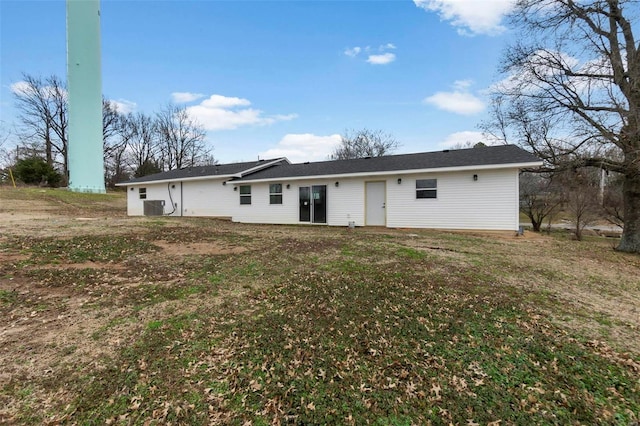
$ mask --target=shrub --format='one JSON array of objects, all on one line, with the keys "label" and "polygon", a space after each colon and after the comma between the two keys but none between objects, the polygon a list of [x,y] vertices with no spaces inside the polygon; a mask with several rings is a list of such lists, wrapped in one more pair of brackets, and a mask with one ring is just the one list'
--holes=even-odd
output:
[{"label": "shrub", "polygon": [[17,162],[14,169],[16,178],[26,184],[30,184],[47,185],[51,187],[55,187],[59,185],[62,180],[62,175],[58,172],[49,164],[41,158],[35,157],[24,159],[22,159]]}]

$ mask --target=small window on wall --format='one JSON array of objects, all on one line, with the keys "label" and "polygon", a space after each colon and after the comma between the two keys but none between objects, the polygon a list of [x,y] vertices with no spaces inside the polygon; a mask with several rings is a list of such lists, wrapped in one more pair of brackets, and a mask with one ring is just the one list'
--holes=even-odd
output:
[{"label": "small window on wall", "polygon": [[270,204],[282,204],[282,184],[270,184],[269,189],[270,200]]},{"label": "small window on wall", "polygon": [[242,185],[238,188],[240,188],[240,204],[243,205],[250,205],[251,203],[251,186],[249,185]]},{"label": "small window on wall", "polygon": [[139,199],[146,199],[147,197],[146,188],[139,188]]},{"label": "small window on wall", "polygon": [[433,198],[437,198],[437,179],[417,179],[416,182],[416,198],[418,199]]}]

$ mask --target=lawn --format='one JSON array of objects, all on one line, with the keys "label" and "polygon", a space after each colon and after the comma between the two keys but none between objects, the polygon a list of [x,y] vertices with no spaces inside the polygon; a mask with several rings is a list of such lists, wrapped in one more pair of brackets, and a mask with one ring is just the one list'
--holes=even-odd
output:
[{"label": "lawn", "polygon": [[124,194],[84,195],[57,190],[0,189],[0,398],[0,423],[37,424],[369,424],[380,425],[637,424],[640,420],[640,256],[614,252],[615,241],[594,236],[578,243],[562,233],[516,237],[510,233],[475,233],[303,226],[256,226],[202,218],[127,218]]}]

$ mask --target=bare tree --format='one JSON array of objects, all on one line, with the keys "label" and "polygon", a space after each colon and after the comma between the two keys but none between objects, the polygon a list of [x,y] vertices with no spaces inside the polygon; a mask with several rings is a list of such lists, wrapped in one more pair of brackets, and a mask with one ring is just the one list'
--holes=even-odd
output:
[{"label": "bare tree", "polygon": [[602,205],[604,212],[604,217],[612,224],[624,229],[624,206],[622,192],[623,184],[619,174],[614,174],[608,178],[603,193]]},{"label": "bare tree", "polygon": [[203,127],[195,120],[189,116],[186,108],[172,105],[168,105],[156,115],[155,128],[158,139],[160,151],[163,167],[168,170],[176,169],[198,165],[206,158],[210,155],[210,151],[205,142],[206,133]]},{"label": "bare tree", "polygon": [[[545,160],[549,167],[567,163],[572,168],[597,167],[623,175],[624,227],[618,250],[640,254],[640,50],[633,33],[638,24],[637,0],[517,0],[511,23],[523,32],[519,42],[511,46],[506,53],[502,70],[508,77],[497,86],[493,101],[494,119],[483,126],[486,131],[506,142],[518,141]],[[605,154],[615,150],[615,156]]]},{"label": "bare tree", "polygon": [[67,128],[68,124],[67,115],[67,93],[65,84],[61,79],[54,75],[44,79],[24,74],[23,79],[14,89],[14,93],[17,103],[17,108],[20,112],[19,119],[21,123],[21,137],[24,142],[31,144],[35,143],[43,145],[47,163],[52,166],[58,161],[62,166],[63,174],[68,177],[68,164],[67,151],[68,141]]},{"label": "bare tree", "polygon": [[[204,128],[189,116],[185,108],[169,105],[162,110],[153,118],[141,113],[124,117],[113,102],[103,99],[103,148],[105,160],[105,176],[107,181],[112,183],[125,179],[130,172],[137,173],[138,169],[155,170],[159,165],[167,170],[215,162],[210,148],[206,145]],[[41,149],[49,165],[60,164],[64,176],[68,178],[68,137],[67,133],[68,119],[67,93],[64,82],[54,75],[45,79],[24,74],[22,81],[15,85],[13,89],[19,111],[21,145],[33,153]]]},{"label": "bare tree", "polygon": [[117,183],[127,179],[129,175],[125,159],[130,139],[132,138],[131,129],[127,126],[126,117],[117,110],[116,104],[106,99],[103,99],[103,147],[105,170],[105,180],[108,186],[112,187]]},{"label": "bare tree", "polygon": [[569,215],[574,227],[574,234],[577,240],[582,240],[583,236],[583,232],[586,227],[594,224],[600,219],[601,208],[598,195],[599,193],[598,184],[593,174],[586,170],[579,170],[573,171],[571,170],[556,174],[555,179],[562,182],[564,203],[566,211]]},{"label": "bare tree", "polygon": [[103,97],[102,102],[102,112],[103,134],[103,142],[105,146],[105,150],[116,141],[114,141],[120,132],[121,115],[119,112],[116,104]]},{"label": "bare tree", "polygon": [[562,202],[562,197],[558,190],[558,186],[554,184],[550,176],[537,173],[525,172],[520,177],[520,211],[526,215],[530,220],[534,231],[539,233],[545,220],[550,220],[559,209]]},{"label": "bare tree", "polygon": [[10,139],[10,132],[3,121],[0,121],[0,168],[7,167],[11,161],[10,162],[11,156],[10,149],[8,143]]},{"label": "bare tree", "polygon": [[134,113],[129,113],[123,121],[123,131],[130,135],[127,152],[127,162],[129,167],[134,174],[139,177],[138,171],[144,167],[158,163],[159,151],[156,136],[155,123],[152,117],[140,112]]},{"label": "bare tree", "polygon": [[486,147],[487,146],[484,142],[478,141],[480,142],[465,141],[467,142],[459,142],[455,144],[448,147],[448,149],[453,150],[465,149],[476,148]]},{"label": "bare tree", "polygon": [[391,135],[380,130],[361,129],[356,131],[346,130],[344,135],[341,136],[341,142],[339,146],[334,149],[330,156],[333,160],[383,156],[392,154],[401,144]]},{"label": "bare tree", "polygon": [[[49,165],[60,164],[64,176],[68,178],[68,103],[66,86],[63,80],[54,75],[44,79],[25,74],[21,82],[15,86],[14,91],[20,116],[22,145],[33,147],[42,146],[46,160]],[[124,149],[120,129],[121,118],[115,104],[103,98],[103,139],[105,162],[108,169],[118,155],[122,156]]]},{"label": "bare tree", "polygon": [[0,184],[10,181],[10,176],[8,168],[14,164],[12,160],[12,156],[13,150],[10,148],[8,143],[10,139],[10,132],[3,121],[0,121]]}]

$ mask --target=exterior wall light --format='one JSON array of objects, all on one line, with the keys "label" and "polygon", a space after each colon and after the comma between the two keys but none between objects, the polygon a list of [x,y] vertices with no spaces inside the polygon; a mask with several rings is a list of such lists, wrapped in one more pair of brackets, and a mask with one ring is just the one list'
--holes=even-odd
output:
[{"label": "exterior wall light", "polygon": [[473,175],[473,180],[476,181],[478,180],[478,175],[476,174]]},{"label": "exterior wall light", "polygon": [[290,184],[287,184],[286,187],[288,189],[290,189]]},{"label": "exterior wall light", "polygon": [[234,186],[234,191],[237,191],[238,189],[238,187],[236,186]]},{"label": "exterior wall light", "polygon": [[402,178],[398,178],[397,180],[397,184],[400,185],[402,182]]},{"label": "exterior wall light", "polygon": [[339,183],[337,180],[335,183],[335,187],[339,187]]}]

